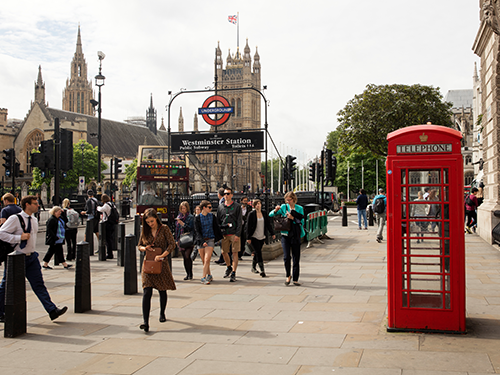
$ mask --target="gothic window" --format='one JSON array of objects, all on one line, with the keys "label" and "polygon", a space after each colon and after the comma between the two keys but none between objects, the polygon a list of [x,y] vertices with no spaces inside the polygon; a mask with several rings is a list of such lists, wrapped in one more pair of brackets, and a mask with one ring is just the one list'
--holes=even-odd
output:
[{"label": "gothic window", "polygon": [[76,111],[77,113],[81,113],[80,104],[80,93],[77,93],[77,107]]},{"label": "gothic window", "polygon": [[465,165],[467,165],[471,163],[472,161],[472,157],[470,155],[466,155],[468,156],[465,156]]},{"label": "gothic window", "polygon": [[472,172],[468,172],[466,173],[464,178],[465,178],[464,184],[467,185],[471,185],[472,182],[474,178],[474,176]]},{"label": "gothic window", "polygon": [[81,77],[81,65],[78,65],[78,77]]},{"label": "gothic window", "polygon": [[[44,139],[43,132],[37,129],[34,129],[26,138],[25,145],[23,150],[26,155],[30,154],[34,149],[38,149],[40,144]],[[30,166],[31,161],[29,157],[25,160],[27,160],[26,165],[26,171],[32,171],[32,170],[31,164]]]},{"label": "gothic window", "polygon": [[241,100],[239,97],[237,100],[237,110],[236,117],[241,117]]}]

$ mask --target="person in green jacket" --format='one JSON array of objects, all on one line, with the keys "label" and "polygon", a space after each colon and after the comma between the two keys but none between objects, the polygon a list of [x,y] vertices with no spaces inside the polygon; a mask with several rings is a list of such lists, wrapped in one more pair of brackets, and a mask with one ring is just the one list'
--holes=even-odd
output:
[{"label": "person in green jacket", "polygon": [[[294,192],[289,192],[284,195],[285,204],[276,206],[275,209],[270,212],[269,216],[272,217],[277,216],[288,217],[291,223],[291,229],[288,231],[282,231],[281,241],[284,254],[284,263],[286,274],[286,278],[285,285],[289,285],[292,280],[295,286],[301,286],[299,282],[300,266],[300,254],[301,238],[305,236],[304,225],[304,211],[302,206],[296,204],[297,200],[297,197]],[[293,272],[291,272],[291,262],[293,259]]]}]

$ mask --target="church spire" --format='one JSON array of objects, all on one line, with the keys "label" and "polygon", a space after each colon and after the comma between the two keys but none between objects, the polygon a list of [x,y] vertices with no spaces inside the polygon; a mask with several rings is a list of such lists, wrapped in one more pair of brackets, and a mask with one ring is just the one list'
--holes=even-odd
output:
[{"label": "church spire", "polygon": [[41,103],[45,105],[45,85],[42,79],[41,66],[40,64],[39,66],[39,70],[37,80],[35,83],[35,102]]},{"label": "church spire", "polygon": [[178,123],[178,131],[180,132],[184,132],[184,121],[182,113],[182,107],[180,107],[180,111]]},{"label": "church spire", "polygon": [[76,54],[80,54],[83,55],[82,43],[81,40],[80,25],[78,25],[77,41],[76,50]]},{"label": "church spire", "polygon": [[157,112],[155,108],[153,106],[153,101],[152,94],[151,92],[150,101],[150,106],[147,111],[146,114],[146,125],[152,133],[153,132],[156,136],[157,132]]}]

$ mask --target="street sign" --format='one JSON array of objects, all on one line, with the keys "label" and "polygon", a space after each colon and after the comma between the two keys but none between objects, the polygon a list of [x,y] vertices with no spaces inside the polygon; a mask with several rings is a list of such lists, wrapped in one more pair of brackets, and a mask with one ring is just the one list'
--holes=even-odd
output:
[{"label": "street sign", "polygon": [[195,134],[177,133],[171,133],[172,150],[173,153],[178,152],[199,151],[203,152],[226,151],[259,151],[264,149],[264,131],[250,131],[248,132],[221,132],[215,133],[211,132]]},{"label": "street sign", "polygon": [[79,179],[79,190],[83,191],[85,187],[85,178],[84,176],[80,176]]},{"label": "street sign", "polygon": [[[198,113],[201,114],[205,121],[210,125],[214,126],[218,126],[222,125],[228,121],[230,117],[231,113],[233,113],[233,107],[231,107],[227,99],[219,95],[213,95],[206,99],[201,108],[200,107]],[[214,119],[209,116],[210,114],[215,115]],[[215,103],[215,107],[211,107],[209,106]],[[218,107],[217,103],[222,104]],[[219,119],[219,117],[222,113],[222,115]]]}]

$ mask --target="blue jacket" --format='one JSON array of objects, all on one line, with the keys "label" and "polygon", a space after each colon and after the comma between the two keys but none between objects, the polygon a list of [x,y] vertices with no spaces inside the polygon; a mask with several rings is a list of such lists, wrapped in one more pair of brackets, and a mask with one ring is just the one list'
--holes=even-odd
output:
[{"label": "blue jacket", "polygon": [[[271,210],[270,214],[269,212],[269,217],[280,216],[286,217],[286,213],[290,211],[290,206],[287,204],[283,204],[277,212],[274,211],[276,210]],[[299,205],[296,204],[294,208],[294,212],[295,210],[301,217],[300,221],[301,223],[301,238],[305,236],[304,223],[304,212],[303,208]],[[288,235],[288,231],[282,231],[281,233],[285,235]]]},{"label": "blue jacket", "polygon": [[360,194],[357,198],[356,202],[358,211],[359,210],[365,210],[368,205],[368,196],[367,198],[366,194]]},{"label": "blue jacket", "polygon": [[372,206],[374,205],[376,200],[379,199],[379,198],[384,200],[384,204],[385,208],[384,213],[386,213],[387,207],[387,200],[385,195],[381,194],[380,194],[376,196],[375,196],[372,202]]}]

